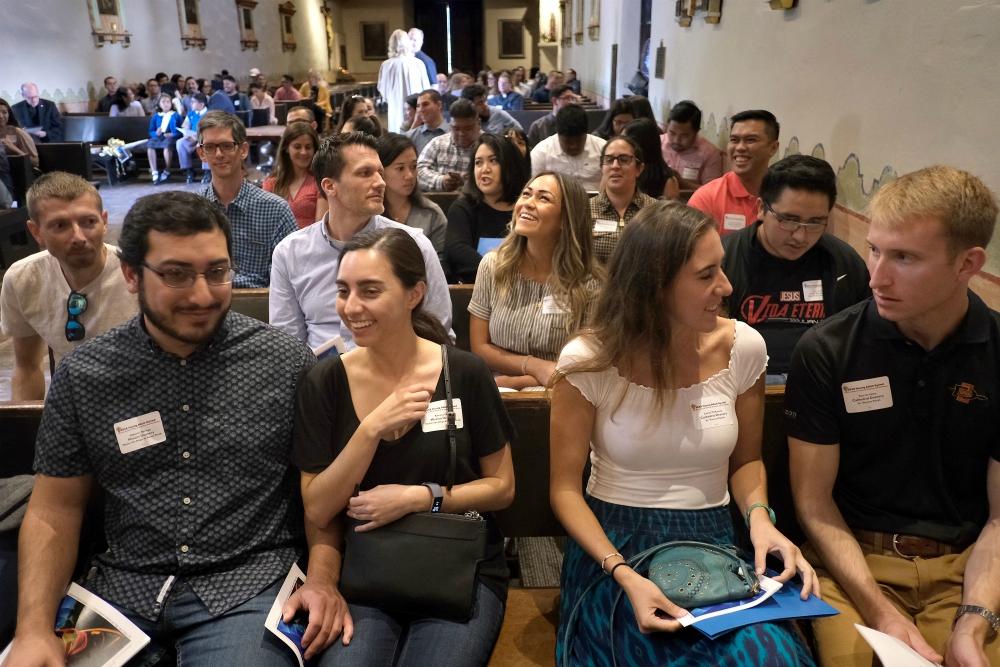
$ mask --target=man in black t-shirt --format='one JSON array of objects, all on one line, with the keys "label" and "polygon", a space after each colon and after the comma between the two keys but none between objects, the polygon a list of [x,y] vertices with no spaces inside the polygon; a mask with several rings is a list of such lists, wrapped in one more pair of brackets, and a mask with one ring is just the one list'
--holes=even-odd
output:
[{"label": "man in black t-shirt", "polygon": [[752,225],[723,237],[725,253],[722,266],[734,289],[726,302],[731,316],[750,325],[764,336],[769,357],[766,380],[768,384],[784,384],[792,352],[801,336],[813,325],[871,296],[868,271],[863,260],[851,246],[825,231],[837,194],[835,173],[826,161],[807,155],[792,155],[772,165],[765,174],[757,202],[759,219]]},{"label": "man in black t-shirt", "polygon": [[850,667],[872,664],[872,651],[852,625],[863,624],[904,641],[929,660],[950,665],[1000,665],[1000,641],[984,642],[997,633],[1000,604],[1000,316],[968,289],[970,279],[982,269],[1000,207],[994,195],[975,177],[952,168],[934,167],[909,174],[882,186],[870,202],[869,261],[873,298],[829,318],[804,334],[792,356],[785,401],[792,487],[798,516],[809,540],[802,551],[815,567],[824,599],[842,613],[813,623],[820,664]]}]

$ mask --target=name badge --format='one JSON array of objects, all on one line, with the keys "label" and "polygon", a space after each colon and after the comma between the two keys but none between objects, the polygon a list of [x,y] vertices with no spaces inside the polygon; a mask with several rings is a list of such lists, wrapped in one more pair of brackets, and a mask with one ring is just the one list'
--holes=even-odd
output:
[{"label": "name badge", "polygon": [[846,412],[851,413],[857,413],[890,408],[893,404],[889,378],[885,376],[841,384],[844,397]]},{"label": "name badge", "polygon": [[692,402],[690,406],[694,420],[695,425],[698,430],[730,425],[734,423],[733,414],[731,408],[732,402],[728,397],[720,395],[706,396]]},{"label": "name badge", "polygon": [[554,315],[565,314],[569,312],[568,310],[564,308],[556,301],[554,296],[550,295],[544,297],[542,301],[542,315]]},{"label": "name badge", "polygon": [[823,301],[823,289],[822,280],[809,280],[802,283],[803,290],[802,292],[804,302],[814,302]]},{"label": "name badge", "polygon": [[682,178],[686,180],[695,180],[699,178],[699,169],[695,167],[684,167],[682,171]]},{"label": "name badge", "polygon": [[125,454],[166,441],[166,437],[159,411],[115,423],[114,428],[121,453]]},{"label": "name badge", "polygon": [[[447,400],[438,400],[430,403],[426,412],[421,420],[421,426],[424,433],[447,430],[448,423],[447,414]],[[464,423],[461,399],[457,398],[453,398],[452,403],[455,414],[456,428],[459,429],[463,428]]]},{"label": "name badge", "polygon": [[618,227],[618,221],[602,220],[599,219],[594,221],[594,232],[615,232]]},{"label": "name badge", "polygon": [[725,214],[724,219],[724,230],[739,230],[746,227],[746,216],[739,214]]}]

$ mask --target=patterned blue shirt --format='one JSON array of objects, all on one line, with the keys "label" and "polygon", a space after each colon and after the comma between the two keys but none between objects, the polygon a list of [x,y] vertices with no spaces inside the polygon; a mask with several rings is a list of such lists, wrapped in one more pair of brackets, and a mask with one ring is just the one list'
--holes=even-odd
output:
[{"label": "patterned blue shirt", "polygon": [[233,259],[238,271],[233,283],[233,288],[265,288],[270,286],[271,262],[273,251],[281,240],[298,229],[294,215],[287,201],[272,193],[267,192],[244,180],[237,197],[227,206],[222,206],[216,195],[214,187],[210,184],[199,190],[198,194],[218,204],[230,221],[233,239]]},{"label": "patterned blue shirt", "polygon": [[[256,320],[230,311],[212,340],[184,359],[161,350],[146,333],[140,316],[91,340],[64,357],[53,376],[37,437],[35,472],[61,478],[92,474],[104,492],[105,527],[109,550],[95,557],[96,573],[85,586],[107,600],[151,620],[158,618],[167,590],[182,578],[216,617],[251,598],[283,576],[300,555],[303,531],[297,472],[289,462],[295,393],[301,375],[315,363],[313,355],[301,342]],[[117,435],[121,422],[158,412],[165,440],[123,453]]]}]

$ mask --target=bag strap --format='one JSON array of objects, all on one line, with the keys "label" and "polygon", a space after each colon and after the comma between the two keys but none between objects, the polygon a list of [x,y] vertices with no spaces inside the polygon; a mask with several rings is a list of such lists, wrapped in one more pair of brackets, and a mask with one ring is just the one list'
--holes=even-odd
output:
[{"label": "bag strap", "polygon": [[450,459],[449,466],[446,478],[446,488],[450,491],[454,484],[456,465],[457,453],[456,430],[456,419],[454,410],[451,383],[449,363],[446,345],[442,344],[441,346],[443,370],[446,394],[447,428],[450,450]]},{"label": "bag strap", "polygon": [[[665,549],[685,546],[698,548],[726,555],[735,559],[740,560],[730,549],[711,544],[694,541],[673,541],[658,545],[640,553],[625,561],[628,566],[634,569],[644,561]],[[598,584],[611,576],[602,570],[583,592],[571,611],[567,625],[566,633],[563,639],[562,662],[562,667],[569,667],[569,655],[575,634],[577,618],[585,598]],[[610,643],[613,666],[617,667],[614,644],[614,616],[618,605],[624,593],[624,589],[620,589],[616,595],[611,609],[609,623]]]}]

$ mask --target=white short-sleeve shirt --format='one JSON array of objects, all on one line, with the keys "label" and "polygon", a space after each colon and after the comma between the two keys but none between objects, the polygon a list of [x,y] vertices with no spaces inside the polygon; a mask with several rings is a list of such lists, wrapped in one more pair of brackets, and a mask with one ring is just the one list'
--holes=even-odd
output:
[{"label": "white short-sleeve shirt", "polygon": [[57,361],[83,343],[135,317],[138,312],[137,296],[127,291],[115,245],[105,244],[106,257],[104,270],[96,279],[79,291],[87,297],[87,310],[78,317],[86,329],[84,341],[70,342],[66,340],[65,329],[68,317],[67,302],[71,290],[63,274],[58,260],[47,251],[36,253],[12,264],[4,275],[0,299],[0,327],[4,335],[12,337],[40,336],[52,350]]},{"label": "white short-sleeve shirt", "polygon": [[[626,381],[614,367],[601,372],[573,373],[566,377],[597,409],[591,439],[591,475],[587,490],[590,495],[606,502],[635,507],[692,510],[728,505],[728,464],[739,435],[734,403],[738,396],[752,387],[766,368],[768,358],[763,337],[750,326],[737,321],[729,366],[704,382],[677,390],[671,403],[657,408],[655,390]],[[577,337],[565,346],[556,365],[560,369],[593,356],[592,343]]]}]

